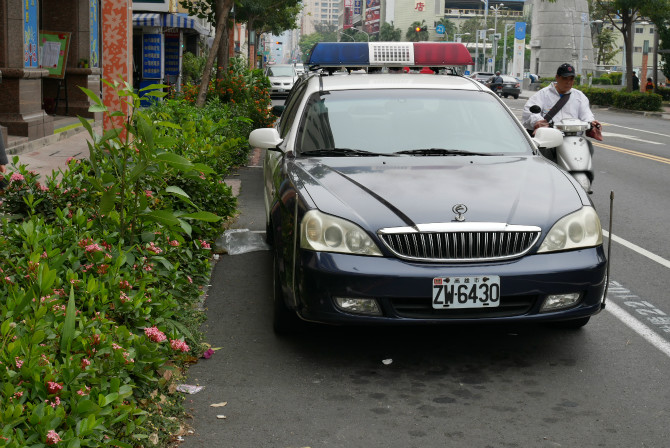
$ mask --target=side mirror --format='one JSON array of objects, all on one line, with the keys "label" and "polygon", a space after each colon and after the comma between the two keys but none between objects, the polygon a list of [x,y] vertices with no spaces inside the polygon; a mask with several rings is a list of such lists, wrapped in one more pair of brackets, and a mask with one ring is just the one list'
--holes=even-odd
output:
[{"label": "side mirror", "polygon": [[542,110],[540,106],[538,105],[534,105],[530,107],[529,111],[534,114],[541,113]]},{"label": "side mirror", "polygon": [[282,143],[283,140],[280,137],[278,131],[274,128],[260,128],[252,131],[249,136],[249,142],[250,146],[259,148],[264,149],[268,149],[272,150],[277,148],[278,145]]},{"label": "side mirror", "polygon": [[552,148],[560,146],[563,142],[563,133],[557,129],[546,127],[540,127],[535,130],[535,134],[533,138],[534,143],[536,144],[538,148]]}]

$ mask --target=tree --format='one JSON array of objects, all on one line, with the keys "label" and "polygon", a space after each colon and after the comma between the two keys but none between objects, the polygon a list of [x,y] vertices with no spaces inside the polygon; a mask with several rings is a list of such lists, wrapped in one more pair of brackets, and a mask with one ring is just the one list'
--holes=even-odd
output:
[{"label": "tree", "polygon": [[596,50],[596,65],[610,65],[620,50],[616,46],[616,37],[614,31],[609,28],[604,28],[594,36],[594,47]]},{"label": "tree", "polygon": [[379,41],[386,42],[393,42],[391,41],[397,42],[401,40],[401,33],[402,33],[401,29],[397,28],[391,23],[384,22],[381,26],[379,34]]},{"label": "tree", "polygon": [[624,41],[626,73],[625,74],[627,91],[632,91],[633,55],[633,38],[635,30],[635,22],[652,17],[662,21],[664,17],[669,14],[670,5],[668,0],[595,0],[595,4],[599,10],[603,12],[604,16],[613,26],[621,32]]},{"label": "tree", "polygon": [[405,36],[408,41],[413,42],[427,41],[429,37],[425,20],[422,20],[422,22],[417,21],[412,23],[412,24],[408,29]]},{"label": "tree", "polygon": [[[448,40],[448,39],[450,35],[453,37],[456,33],[458,29],[456,25],[446,17],[442,17],[437,23],[437,25],[443,25],[445,28],[445,33],[443,37],[444,40]],[[456,40],[452,38],[451,41]]]},{"label": "tree", "polygon": [[310,53],[315,44],[319,42],[337,42],[337,34],[334,28],[320,27],[315,26],[315,29],[323,31],[321,32],[318,31],[311,34],[301,36],[299,43],[300,50],[303,58],[303,62],[307,62]]}]

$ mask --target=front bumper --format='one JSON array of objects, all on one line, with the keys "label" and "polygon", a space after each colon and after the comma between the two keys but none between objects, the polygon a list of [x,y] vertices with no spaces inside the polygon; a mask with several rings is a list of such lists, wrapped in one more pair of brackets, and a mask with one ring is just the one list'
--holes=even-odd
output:
[{"label": "front bumper", "polygon": [[[509,322],[544,322],[566,320],[590,316],[600,311],[606,283],[606,258],[602,247],[567,252],[527,256],[520,259],[505,262],[449,265],[445,264],[413,263],[393,258],[357,256],[301,250],[296,271],[296,293],[298,304],[298,313],[304,320],[335,324],[379,324]],[[448,276],[481,276],[500,275],[501,298],[499,307],[489,308],[436,310],[432,308],[432,278]],[[335,305],[335,297],[376,299],[383,316],[360,315],[344,312]],[[581,293],[580,301],[569,309],[540,313],[540,308],[549,294]]]}]

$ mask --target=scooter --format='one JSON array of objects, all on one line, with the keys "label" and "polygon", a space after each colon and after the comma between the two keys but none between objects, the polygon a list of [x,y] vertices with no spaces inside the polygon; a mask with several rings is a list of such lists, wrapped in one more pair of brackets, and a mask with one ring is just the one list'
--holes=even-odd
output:
[{"label": "scooter", "polygon": [[[592,157],[594,152],[592,143],[584,136],[586,131],[590,129],[591,124],[574,118],[565,118],[560,121],[555,123],[553,121],[548,124],[563,133],[563,143],[555,148],[555,158],[554,162],[560,167],[571,174],[585,190],[590,194],[592,193],[591,186],[594,179],[594,173],[592,163]],[[535,105],[530,108],[530,113],[540,113],[541,109],[539,105]]]}]

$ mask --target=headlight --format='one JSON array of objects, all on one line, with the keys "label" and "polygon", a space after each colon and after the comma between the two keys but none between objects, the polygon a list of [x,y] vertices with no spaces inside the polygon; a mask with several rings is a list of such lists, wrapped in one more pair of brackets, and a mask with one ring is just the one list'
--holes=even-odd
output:
[{"label": "headlight", "polygon": [[558,251],[592,247],[602,244],[602,230],[599,218],[593,207],[587,206],[567,216],[560,219],[550,230],[542,243],[538,253]]},{"label": "headlight", "polygon": [[382,254],[372,239],[361,228],[346,220],[322,213],[317,210],[311,210],[305,214],[301,224],[300,246],[303,248],[318,251],[335,252],[364,255],[382,256]]}]

